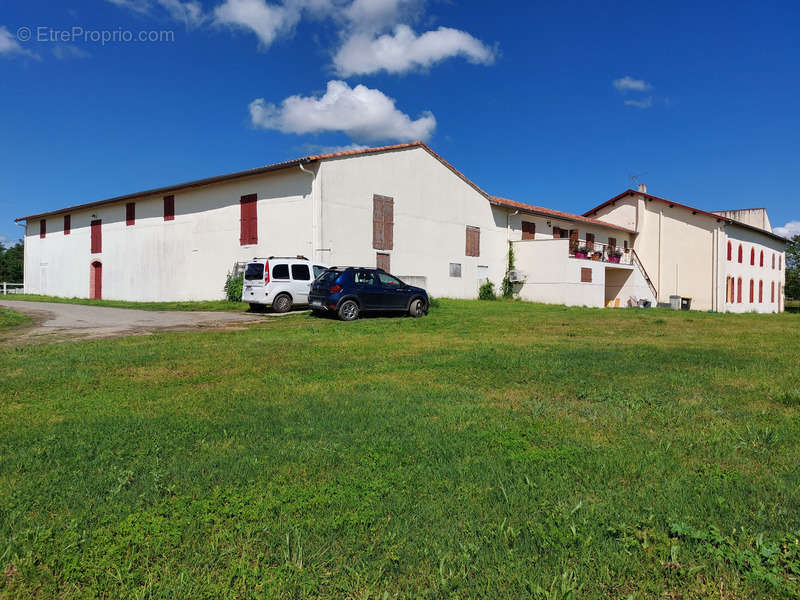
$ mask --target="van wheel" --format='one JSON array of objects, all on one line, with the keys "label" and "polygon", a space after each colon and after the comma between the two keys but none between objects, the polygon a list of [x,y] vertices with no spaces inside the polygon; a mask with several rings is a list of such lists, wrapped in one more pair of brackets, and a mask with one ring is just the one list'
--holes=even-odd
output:
[{"label": "van wheel", "polygon": [[417,298],[412,301],[409,308],[409,315],[412,317],[418,318],[423,316],[425,308],[425,304],[422,299]]},{"label": "van wheel", "polygon": [[287,294],[280,294],[275,299],[272,304],[273,311],[277,313],[285,313],[292,309],[292,301],[291,297]]},{"label": "van wheel", "polygon": [[357,319],[359,315],[359,309],[358,305],[355,301],[351,300],[346,300],[340,307],[338,313],[339,318],[343,321],[352,321]]}]

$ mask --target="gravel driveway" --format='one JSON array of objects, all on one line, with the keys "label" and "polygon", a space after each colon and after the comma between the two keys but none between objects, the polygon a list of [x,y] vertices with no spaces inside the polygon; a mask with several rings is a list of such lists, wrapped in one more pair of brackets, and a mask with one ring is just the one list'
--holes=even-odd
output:
[{"label": "gravel driveway", "polygon": [[259,315],[228,312],[175,311],[151,311],[72,304],[0,300],[1,306],[32,316],[36,324],[33,329],[25,330],[23,336],[29,338],[58,335],[88,337],[100,337],[137,334],[164,329],[191,329],[199,327],[221,327],[263,320]]}]

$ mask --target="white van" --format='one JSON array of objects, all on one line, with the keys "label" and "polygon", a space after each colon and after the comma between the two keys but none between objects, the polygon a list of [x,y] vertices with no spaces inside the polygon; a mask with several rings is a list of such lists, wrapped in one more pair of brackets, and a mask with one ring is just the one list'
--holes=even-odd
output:
[{"label": "white van", "polygon": [[310,286],[313,280],[327,269],[325,265],[315,264],[303,256],[293,257],[283,257],[271,256],[267,258],[255,258],[247,264],[244,274],[242,300],[249,303],[252,310],[256,311],[265,306],[271,306],[275,312],[284,313],[290,310],[294,305],[307,305]]}]

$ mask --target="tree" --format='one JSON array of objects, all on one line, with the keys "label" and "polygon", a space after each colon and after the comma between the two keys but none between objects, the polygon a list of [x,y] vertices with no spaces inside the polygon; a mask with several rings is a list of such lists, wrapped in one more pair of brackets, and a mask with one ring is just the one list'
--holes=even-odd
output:
[{"label": "tree", "polygon": [[23,277],[24,269],[23,265],[24,255],[24,246],[22,241],[19,241],[15,244],[7,248],[2,244],[0,244],[0,282],[4,281],[8,282],[17,283],[23,282]]},{"label": "tree", "polygon": [[786,274],[785,293],[787,298],[796,299],[800,299],[800,234],[793,237],[787,246],[786,253]]}]

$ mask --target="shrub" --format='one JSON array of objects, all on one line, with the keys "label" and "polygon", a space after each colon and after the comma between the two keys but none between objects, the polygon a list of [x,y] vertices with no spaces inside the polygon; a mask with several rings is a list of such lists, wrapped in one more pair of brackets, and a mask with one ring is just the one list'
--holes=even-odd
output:
[{"label": "shrub", "polygon": [[228,272],[224,288],[225,295],[227,300],[233,302],[242,302],[243,273],[235,276]]},{"label": "shrub", "polygon": [[497,299],[494,287],[494,285],[491,281],[487,281],[479,287],[479,300],[495,300]]}]

